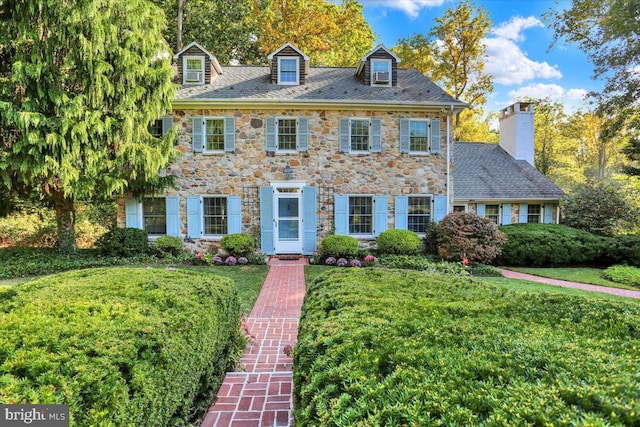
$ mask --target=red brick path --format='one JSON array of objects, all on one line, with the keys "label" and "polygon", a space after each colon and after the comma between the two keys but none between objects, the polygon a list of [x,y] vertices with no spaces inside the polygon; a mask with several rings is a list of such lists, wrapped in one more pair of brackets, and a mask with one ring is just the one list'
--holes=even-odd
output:
[{"label": "red brick path", "polygon": [[237,371],[228,373],[218,393],[216,402],[210,409],[203,422],[201,427],[243,427],[288,426],[292,424],[292,359],[284,354],[283,350],[287,345],[294,346],[297,339],[297,330],[300,311],[305,293],[304,270],[306,259],[287,261],[274,259],[270,263],[270,269],[255,305],[245,323],[252,338],[241,359]]}]

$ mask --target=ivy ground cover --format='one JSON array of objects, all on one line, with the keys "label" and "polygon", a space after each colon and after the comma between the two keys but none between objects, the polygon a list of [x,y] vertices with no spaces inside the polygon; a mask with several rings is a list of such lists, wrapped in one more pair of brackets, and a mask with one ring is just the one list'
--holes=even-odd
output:
[{"label": "ivy ground cover", "polygon": [[331,271],[321,275],[309,286],[302,313],[294,366],[294,393],[296,425],[418,425],[422,426],[501,425],[639,425],[640,419],[640,308],[638,304],[556,294],[515,292],[468,277],[426,274],[422,272],[348,269]]}]

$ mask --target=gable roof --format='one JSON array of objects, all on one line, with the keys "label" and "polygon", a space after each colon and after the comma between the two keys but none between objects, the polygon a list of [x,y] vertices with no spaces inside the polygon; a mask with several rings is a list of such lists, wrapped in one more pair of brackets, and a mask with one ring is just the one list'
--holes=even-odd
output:
[{"label": "gable roof", "polygon": [[453,164],[454,200],[557,200],[564,195],[563,191],[536,169],[524,160],[516,160],[497,144],[481,143],[469,143],[455,142],[453,150]]},{"label": "gable roof", "polygon": [[380,49],[382,49],[391,56],[399,63],[401,62],[401,59],[391,51],[381,44],[379,44],[376,46],[370,51],[365,55],[362,57],[361,62],[365,62],[367,58]]},{"label": "gable roof", "polygon": [[213,54],[212,54],[199,44],[197,42],[193,41],[190,43],[185,47],[177,53],[174,55],[174,59],[178,59],[180,55],[181,55],[192,47],[196,47],[204,53],[212,60],[217,60]]},{"label": "gable roof", "polygon": [[288,42],[284,44],[267,56],[267,59],[271,60],[277,53],[284,49],[284,48],[289,47],[296,51],[299,54],[306,60],[304,61],[309,61],[309,57],[305,54],[299,49],[290,43]]}]

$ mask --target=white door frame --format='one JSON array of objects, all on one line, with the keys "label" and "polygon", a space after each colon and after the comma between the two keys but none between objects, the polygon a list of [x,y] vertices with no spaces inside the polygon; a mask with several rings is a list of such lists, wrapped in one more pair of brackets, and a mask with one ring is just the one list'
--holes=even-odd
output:
[{"label": "white door frame", "polygon": [[[298,181],[286,181],[282,182],[273,182],[270,184],[274,187],[273,200],[274,236],[275,254],[302,254],[302,240],[303,236],[302,229],[302,214],[303,210],[302,203],[302,189],[307,183]],[[298,235],[297,239],[293,240],[281,240],[279,236],[281,227],[279,213],[279,199],[296,199],[298,207],[297,215]],[[282,219],[289,221],[292,219]]]}]

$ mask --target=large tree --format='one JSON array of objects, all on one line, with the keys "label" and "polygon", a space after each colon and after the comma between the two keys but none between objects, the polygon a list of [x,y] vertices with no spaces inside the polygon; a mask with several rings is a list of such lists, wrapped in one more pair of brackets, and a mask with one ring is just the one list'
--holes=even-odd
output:
[{"label": "large tree", "polygon": [[20,1],[0,0],[0,53],[6,64],[0,75],[0,126],[5,130],[0,153],[0,185],[12,189],[18,189],[42,200],[55,208],[58,232],[58,247],[64,251],[75,251],[74,202],[79,199],[113,195],[131,190],[139,191],[150,183],[159,183],[158,173],[173,156],[175,131],[156,139],[147,130],[150,123],[169,110],[175,88],[171,81],[173,73],[170,61],[170,51],[161,33],[165,20],[162,10],[144,0],[24,0]]}]

